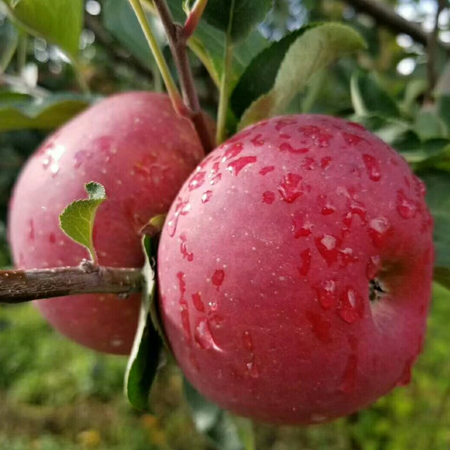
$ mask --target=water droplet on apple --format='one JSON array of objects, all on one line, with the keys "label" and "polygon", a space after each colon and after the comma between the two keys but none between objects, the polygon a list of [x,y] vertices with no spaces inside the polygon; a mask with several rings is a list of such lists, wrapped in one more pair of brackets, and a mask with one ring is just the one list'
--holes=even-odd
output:
[{"label": "water droplet on apple", "polygon": [[28,237],[30,241],[33,241],[35,238],[35,230],[34,221],[35,220],[31,219],[29,221],[29,226]]},{"label": "water droplet on apple", "polygon": [[262,201],[267,204],[272,204],[275,200],[275,195],[274,193],[270,191],[267,191],[263,193],[263,199]]},{"label": "water droplet on apple", "polygon": [[278,186],[278,190],[280,193],[283,200],[287,203],[292,203],[304,193],[299,185],[302,179],[301,175],[290,173],[285,175],[282,181]]},{"label": "water droplet on apple", "polygon": [[187,240],[187,238],[185,234],[180,235],[180,237],[181,242],[180,245],[180,253],[182,254],[183,258],[183,259],[187,259],[190,263],[191,262],[194,260],[194,255],[193,253],[188,251],[186,242]]},{"label": "water droplet on apple", "polygon": [[263,168],[259,171],[260,174],[264,176],[265,175],[270,172],[274,170],[276,168],[273,166],[267,166]]},{"label": "water droplet on apple", "polygon": [[301,276],[306,276],[309,272],[311,265],[311,253],[310,249],[306,249],[300,253],[301,262],[301,266],[298,267],[298,271]]},{"label": "water droplet on apple", "polygon": [[228,164],[227,168],[234,176],[238,176],[241,171],[249,164],[253,164],[257,161],[257,157],[253,156],[249,156],[245,157],[242,157]]},{"label": "water droplet on apple", "polygon": [[225,151],[223,157],[222,162],[224,162],[228,160],[236,157],[242,152],[243,148],[243,144],[239,142],[234,144]]},{"label": "water droplet on apple", "polygon": [[255,379],[259,377],[259,370],[255,362],[253,361],[250,362],[246,364],[247,373],[250,377]]},{"label": "water droplet on apple", "polygon": [[322,169],[326,169],[331,163],[332,162],[332,158],[329,156],[325,157],[324,156],[321,160],[320,165]]},{"label": "water droplet on apple", "polygon": [[277,120],[276,123],[275,127],[276,131],[280,131],[289,126],[292,125],[296,124],[296,121],[291,119],[279,119],[281,120]]},{"label": "water droplet on apple", "polygon": [[202,186],[205,182],[206,172],[197,172],[190,180],[188,185],[189,191],[192,191]]},{"label": "water droplet on apple", "polygon": [[327,263],[329,267],[330,266],[337,261],[338,255],[338,248],[340,244],[340,240],[335,237],[331,235],[324,235],[315,238],[316,248]]},{"label": "water droplet on apple", "polygon": [[346,143],[351,146],[355,146],[359,144],[361,142],[365,140],[365,139],[355,134],[351,133],[343,132],[343,134],[342,134]]},{"label": "water droplet on apple", "polygon": [[362,296],[351,287],[347,286],[344,291],[341,295],[339,299],[339,314],[342,319],[346,322],[352,324],[362,318],[364,313],[364,300]]},{"label": "water droplet on apple", "polygon": [[211,190],[210,190],[203,192],[201,199],[202,203],[206,203],[209,202],[212,197],[213,193]]},{"label": "water droplet on apple", "polygon": [[369,179],[376,182],[380,180],[381,179],[381,175],[380,168],[378,161],[372,156],[367,154],[363,154],[363,159]]},{"label": "water droplet on apple", "polygon": [[306,317],[312,326],[312,330],[315,336],[322,342],[327,343],[331,343],[331,323],[327,317],[322,314],[317,313],[313,311],[306,311]]},{"label": "water droplet on apple", "polygon": [[199,320],[195,329],[194,338],[195,336],[195,341],[201,349],[208,350],[212,349],[219,352],[223,351],[216,343],[213,337],[210,327],[208,319],[204,318]]},{"label": "water droplet on apple", "polygon": [[190,341],[192,337],[191,332],[190,325],[190,321],[189,310],[187,302],[185,300],[181,299],[179,303],[180,307],[180,311],[182,326],[187,340]]},{"label": "water droplet on apple", "polygon": [[260,147],[264,145],[265,143],[266,142],[262,139],[262,134],[257,134],[250,142],[256,147]]},{"label": "water droplet on apple", "polygon": [[381,257],[378,255],[374,256],[372,256],[369,260],[366,267],[366,274],[367,278],[369,281],[375,278],[378,274],[381,268]]},{"label": "water droplet on apple", "polygon": [[244,347],[245,348],[249,351],[251,351],[251,353],[254,349],[253,341],[251,335],[249,331],[245,331],[243,334],[242,339]]},{"label": "water droplet on apple", "polygon": [[287,142],[283,142],[279,147],[279,151],[283,152],[286,151],[290,153],[297,154],[303,154],[308,152],[309,150],[309,148],[303,147],[298,148],[294,148],[291,144]]},{"label": "water droplet on apple", "polygon": [[225,272],[222,270],[216,270],[212,278],[212,284],[216,287],[217,291],[223,283],[225,276]]},{"label": "water droplet on apple", "polygon": [[302,237],[306,237],[312,234],[312,225],[309,221],[305,220],[304,215],[302,211],[297,211],[293,217],[292,222],[292,232],[295,239]]},{"label": "water droplet on apple", "polygon": [[198,292],[192,295],[192,297],[193,303],[198,312],[205,312],[205,308],[201,297],[201,293],[199,292]]},{"label": "water droplet on apple", "polygon": [[54,243],[56,242],[56,237],[55,232],[54,234],[53,232],[49,234],[49,242],[53,244]]},{"label": "water droplet on apple", "polygon": [[329,310],[336,306],[337,302],[336,293],[336,282],[333,280],[326,280],[315,286],[315,290],[316,290],[319,302],[321,306],[324,310]]},{"label": "water droplet on apple", "polygon": [[416,203],[406,196],[403,190],[397,190],[397,211],[403,218],[408,219],[415,217],[417,211],[417,207]]}]

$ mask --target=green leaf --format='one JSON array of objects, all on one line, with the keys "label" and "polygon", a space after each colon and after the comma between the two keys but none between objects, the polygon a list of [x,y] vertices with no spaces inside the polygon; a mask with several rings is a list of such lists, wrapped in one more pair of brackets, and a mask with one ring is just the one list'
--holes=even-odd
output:
[{"label": "green leaf", "polygon": [[251,104],[260,97],[268,92],[273,88],[278,72],[287,52],[296,39],[305,33],[309,29],[311,29],[318,25],[313,25],[290,33],[279,41],[273,43],[267,48],[257,55],[251,62],[240,79],[233,92],[230,101],[231,108],[236,116],[240,117]]},{"label": "green leaf", "polygon": [[[224,63],[223,59],[225,48],[225,41],[226,35],[221,31],[208,24],[205,20],[202,20],[194,34],[188,42],[189,46],[203,63],[217,86],[220,84],[220,80],[224,69]],[[230,84],[233,88],[242,74],[255,55],[268,45],[268,41],[256,30],[253,30],[245,40],[236,44],[233,49],[233,56],[230,75]],[[168,0],[168,4],[176,22],[183,23],[186,19],[180,0]],[[155,12],[151,7],[149,0],[145,0],[145,6],[151,11]],[[127,0],[115,0],[118,2]]]},{"label": "green leaf", "polygon": [[[128,1],[129,0],[107,0],[103,3],[102,12],[102,18],[104,26],[111,34],[118,41],[147,67],[154,68],[154,58],[135,14]],[[148,21],[149,19],[154,26],[155,18],[152,14],[147,14]],[[156,27],[152,26],[153,30]]]},{"label": "green leaf", "polygon": [[344,55],[364,48],[364,41],[358,33],[349,27],[335,23],[327,23],[307,30],[297,38],[286,53],[277,73],[273,86],[270,91],[261,96],[251,104],[242,117],[239,128],[243,128],[268,117],[272,117],[281,114],[293,99],[297,93],[301,91],[315,74],[326,67],[338,58]]},{"label": "green leaf", "polygon": [[39,129],[46,130],[56,128],[63,124],[89,106],[90,102],[88,98],[79,96],[59,94],[44,100],[28,100],[22,96],[22,98],[16,97],[17,101],[12,102],[10,97],[3,102],[0,95],[0,132],[27,129]]},{"label": "green leaf", "polygon": [[434,113],[430,111],[421,111],[417,114],[414,125],[414,129],[422,140],[436,138],[441,138],[446,136],[446,132],[445,123]]},{"label": "green leaf", "polygon": [[64,210],[60,216],[60,226],[63,232],[74,241],[87,248],[90,253],[92,260],[96,262],[96,255],[93,243],[93,229],[96,213],[98,208],[106,198],[105,188],[102,185],[94,182],[90,182],[84,186],[89,196],[87,200],[78,200],[73,202]]},{"label": "green leaf", "polygon": [[448,134],[450,135],[450,95],[443,95],[438,98],[436,103],[437,109],[437,114],[441,121],[445,124],[447,133]]},{"label": "green leaf", "polygon": [[351,83],[351,92],[353,104],[356,114],[362,116],[375,114],[381,116],[391,118],[396,118],[400,117],[400,112],[398,107],[394,100],[382,89],[376,80],[374,75],[359,70],[352,78]]},{"label": "green leaf", "polygon": [[145,256],[145,265],[143,270],[143,274],[146,281],[143,293],[138,327],[130,357],[128,361],[127,369],[125,379],[125,389],[127,397],[132,406],[141,411],[148,411],[150,391],[158,368],[162,342],[158,333],[152,322],[151,311],[157,301],[156,262],[156,258],[159,237],[154,237],[144,236],[142,243]]},{"label": "green leaf", "polygon": [[272,0],[209,0],[208,4],[205,10],[203,17],[209,24],[230,36],[232,42],[236,42],[246,37],[254,28],[258,24],[262,22],[272,7]]},{"label": "green leaf", "polygon": [[31,34],[41,37],[58,46],[71,58],[75,59],[78,53],[79,47],[79,42],[82,29],[84,4],[83,0],[3,0],[6,4],[11,15]]},{"label": "green leaf", "polygon": [[[197,430],[201,433],[207,436],[217,449],[222,450],[250,450],[252,447],[245,446],[241,440],[240,433],[244,432],[242,426],[238,427],[230,415],[213,403],[205,399],[184,377],[184,390],[185,396],[191,410],[193,420]],[[252,442],[251,437],[245,436],[248,446],[248,441]]]},{"label": "green leaf", "polygon": [[434,219],[434,240],[436,252],[435,271],[438,281],[450,288],[450,232],[450,198],[449,194],[450,190],[450,174],[443,171],[432,170],[420,174],[420,177],[425,181],[427,188],[427,202]]}]

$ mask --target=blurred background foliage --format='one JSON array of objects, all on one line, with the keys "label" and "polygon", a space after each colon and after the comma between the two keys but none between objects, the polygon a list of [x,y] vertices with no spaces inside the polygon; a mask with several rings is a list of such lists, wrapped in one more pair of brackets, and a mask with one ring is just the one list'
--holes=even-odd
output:
[{"label": "blurred background foliage", "polygon": [[[123,358],[101,356],[72,344],[50,330],[31,305],[16,307],[0,307],[0,450],[67,450],[82,449],[119,450],[212,449],[212,445],[196,433],[181,394],[181,379],[178,369],[168,364],[158,377],[153,398],[154,415],[136,413],[126,403],[122,394],[123,375],[126,362]],[[434,36],[428,43],[433,65],[428,64],[426,45],[395,27],[384,28],[369,15],[358,12],[351,6],[356,2],[332,0],[276,0],[273,11],[259,29],[259,33],[271,40],[280,40],[286,33],[313,21],[345,21],[360,31],[367,40],[369,48],[356,58],[344,59],[330,69],[316,76],[305,91],[292,102],[288,111],[323,113],[349,117],[362,122],[400,151],[426,179],[430,167],[448,169],[448,160],[441,155],[450,142],[450,69],[447,63],[450,46],[450,10],[445,3],[436,28],[438,2],[433,0],[386,0],[382,2],[419,29]],[[11,266],[6,237],[7,208],[13,183],[26,160],[48,133],[98,97],[122,90],[162,90],[162,83],[135,19],[125,0],[86,0],[84,25],[80,41],[79,73],[74,72],[65,54],[41,38],[23,37],[11,24],[0,1],[0,268]],[[425,351],[418,364],[411,384],[394,392],[366,411],[330,424],[305,428],[291,428],[256,425],[257,448],[261,450],[325,449],[330,450],[429,450],[450,448],[450,293],[436,283]],[[217,89],[200,61],[191,53],[197,87],[204,109],[213,114],[217,106]],[[80,73],[91,89],[92,96],[82,94],[77,82]],[[169,60],[169,53],[162,32],[158,36]],[[450,195],[449,184],[440,188],[444,197]]]}]

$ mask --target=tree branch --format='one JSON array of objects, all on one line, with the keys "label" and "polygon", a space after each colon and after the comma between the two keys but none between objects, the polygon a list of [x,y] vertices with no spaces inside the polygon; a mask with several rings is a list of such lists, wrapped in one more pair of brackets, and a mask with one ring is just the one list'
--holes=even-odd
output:
[{"label": "tree branch", "polygon": [[[396,13],[389,7],[376,0],[343,0],[355,9],[372,17],[377,21],[379,25],[390,29],[396,33],[403,33],[409,35],[417,42],[427,47],[429,40],[429,34],[422,29],[418,24],[408,21]],[[448,51],[450,51],[450,46],[440,41],[439,44]]]},{"label": "tree branch", "polygon": [[214,148],[214,144],[211,134],[208,129],[205,118],[201,110],[197,93],[195,88],[194,81],[188,58],[187,43],[182,25],[174,24],[174,20],[170,10],[164,0],[153,0],[153,4],[157,12],[166,31],[173,58],[178,71],[183,97],[185,103],[189,111],[190,117],[194,125],[206,154]]},{"label": "tree branch", "polygon": [[86,14],[85,17],[85,23],[87,28],[94,32],[97,40],[105,50],[113,61],[130,66],[139,74],[147,78],[153,79],[154,76],[151,69],[149,68],[138,59],[132,55],[130,55],[120,46],[118,44],[114,37],[106,30],[99,20],[93,16]]},{"label": "tree branch", "polygon": [[15,304],[34,300],[71,295],[99,293],[125,295],[141,291],[143,281],[143,277],[140,269],[128,269],[105,267],[96,267],[85,261],[78,267],[67,267],[47,269],[0,271],[0,303]]}]

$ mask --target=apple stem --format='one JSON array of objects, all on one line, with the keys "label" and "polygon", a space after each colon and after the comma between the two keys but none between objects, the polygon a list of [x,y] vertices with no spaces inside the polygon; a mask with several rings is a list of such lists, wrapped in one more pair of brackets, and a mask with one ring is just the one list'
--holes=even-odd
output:
[{"label": "apple stem", "polygon": [[184,26],[183,30],[183,34],[186,41],[192,36],[197,28],[204,11],[207,5],[208,0],[197,0],[194,6],[190,12]]},{"label": "apple stem", "polygon": [[69,267],[27,270],[10,270],[0,271],[0,304],[16,304],[41,299],[82,294],[113,294],[125,296],[142,290],[143,277],[140,269],[123,268],[99,267],[84,261],[77,267]]},{"label": "apple stem", "polygon": [[[205,118],[201,110],[199,99],[195,87],[194,80],[188,57],[186,32],[184,27],[175,23],[171,12],[165,0],[153,0],[153,4],[165,29],[170,47],[179,76],[184,103],[188,111],[188,117],[192,122],[206,154],[213,150],[214,146],[214,142],[207,126]],[[196,23],[189,24],[188,33],[189,29],[193,32],[197,26],[207,2],[203,0],[201,0],[195,17]]]}]

